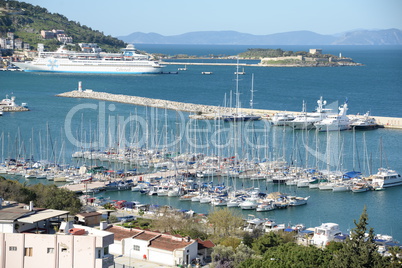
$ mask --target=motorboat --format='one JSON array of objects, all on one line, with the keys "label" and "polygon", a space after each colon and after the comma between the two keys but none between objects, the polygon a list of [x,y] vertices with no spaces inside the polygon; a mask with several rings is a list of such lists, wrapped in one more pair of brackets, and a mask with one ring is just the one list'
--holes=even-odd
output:
[{"label": "motorboat", "polygon": [[318,105],[315,111],[311,113],[307,113],[306,109],[306,105],[304,101],[303,103],[303,107],[302,114],[296,116],[294,120],[288,122],[287,125],[291,127],[296,130],[305,129],[311,129],[315,127],[314,124],[324,119],[328,116],[328,114],[331,109],[326,109],[325,106],[327,103],[321,96],[320,98],[317,102]]},{"label": "motorboat", "polygon": [[329,115],[324,119],[318,122],[314,123],[314,126],[320,131],[337,131],[350,129],[350,120],[347,115],[348,106],[347,101],[342,105],[344,106],[339,107],[339,114],[331,114]]},{"label": "motorboat", "polygon": [[374,117],[369,117],[369,112],[368,112],[361,117],[357,117],[350,118],[351,121],[350,126],[352,129],[361,130],[365,130],[376,129],[380,127],[380,125],[378,125]]},{"label": "motorboat", "polygon": [[239,198],[231,198],[233,199],[229,199],[226,204],[228,208],[229,207],[239,207],[239,204],[244,201],[245,200],[243,200]]},{"label": "motorboat", "polygon": [[258,205],[257,198],[252,197],[248,197],[250,198],[246,198],[243,202],[242,201],[239,205],[240,208],[244,210],[251,210],[256,209]]},{"label": "motorboat", "polygon": [[286,228],[285,224],[278,224],[273,220],[266,220],[264,224],[263,229],[265,232],[280,231],[284,230]]},{"label": "motorboat", "polygon": [[249,213],[248,217],[247,221],[246,219],[247,225],[244,229],[244,231],[251,232],[252,232],[257,229],[258,229],[262,230],[266,221],[266,219],[264,219],[256,218],[254,215],[250,214]]},{"label": "motorboat", "polygon": [[369,185],[365,182],[359,182],[355,184],[351,187],[352,192],[356,193],[361,192],[365,192],[370,190]]},{"label": "motorboat", "polygon": [[264,201],[266,202],[263,202],[257,205],[256,210],[258,212],[270,211],[275,209],[275,204],[274,206],[273,202],[269,201]]},{"label": "motorboat", "polygon": [[307,204],[307,200],[311,197],[310,196],[306,197],[300,197],[292,196],[288,196],[289,202],[288,200],[289,206],[298,206]]},{"label": "motorboat", "polygon": [[211,201],[211,205],[216,206],[227,206],[227,199],[222,197],[216,197],[218,198],[213,198]]},{"label": "motorboat", "polygon": [[350,181],[347,181],[343,182],[338,182],[333,185],[332,190],[334,192],[341,192],[350,191],[351,189],[351,183]]},{"label": "motorboat", "polygon": [[236,113],[229,115],[222,115],[223,120],[227,122],[240,121],[253,121],[260,120],[261,118],[261,116],[251,114],[247,114]]},{"label": "motorboat", "polygon": [[295,119],[295,116],[291,113],[276,113],[273,117],[272,115],[271,121],[272,125],[277,126],[286,126],[288,123],[289,122]]},{"label": "motorboat", "polygon": [[384,188],[385,188],[402,185],[402,178],[400,174],[399,174],[394,170],[384,168],[380,168],[376,174],[372,175],[372,183],[373,187]]}]

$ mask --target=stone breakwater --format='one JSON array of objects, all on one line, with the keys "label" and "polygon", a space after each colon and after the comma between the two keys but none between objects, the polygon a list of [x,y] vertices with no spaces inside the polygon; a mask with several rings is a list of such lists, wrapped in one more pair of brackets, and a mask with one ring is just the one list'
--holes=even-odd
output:
[{"label": "stone breakwater", "polygon": [[[56,95],[60,97],[82,98],[86,98],[130,104],[141,106],[145,106],[158,108],[163,109],[167,109],[192,113],[199,114],[231,113],[235,112],[235,109],[208,105],[196,104],[165,100],[148,98],[144,97],[132,96],[118,94],[114,94],[102,92],[98,92],[90,90],[79,91],[75,90],[76,91],[67,92]],[[247,112],[251,109],[241,109],[242,112]]]},{"label": "stone breakwater", "polygon": [[19,106],[4,106],[1,108],[3,112],[16,112],[29,111],[29,109],[25,107]]},{"label": "stone breakwater", "polygon": [[[133,105],[153,107],[163,109],[167,109],[192,113],[196,115],[192,118],[199,119],[214,119],[217,114],[227,114],[234,113],[237,109],[216,106],[197,104],[187,103],[165,100],[134,96],[131,96],[119,94],[114,94],[102,92],[97,92],[90,90],[79,91],[75,90],[76,91],[67,92],[56,95],[60,97],[81,98],[95,99],[99,100],[124,103]],[[375,118],[377,123],[384,126],[386,128],[402,129],[402,118],[371,116],[371,117]],[[255,110],[242,108],[239,112],[249,114],[253,113],[262,116],[263,119],[267,119],[276,113],[285,111],[253,109]],[[289,113],[300,114],[296,112],[291,112]]]}]

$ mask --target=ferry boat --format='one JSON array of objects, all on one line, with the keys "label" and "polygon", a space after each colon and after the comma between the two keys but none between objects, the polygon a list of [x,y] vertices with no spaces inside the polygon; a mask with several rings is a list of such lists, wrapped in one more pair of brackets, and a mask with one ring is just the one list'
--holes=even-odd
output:
[{"label": "ferry boat", "polygon": [[136,50],[132,44],[128,44],[126,48],[121,49],[122,53],[106,53],[102,52],[92,53],[69,51],[62,46],[55,52],[39,52],[39,56],[32,61],[20,62],[13,62],[14,65],[26,72],[55,72],[78,73],[91,73],[124,74],[155,74],[162,73],[163,67],[159,62],[150,60],[148,55],[137,54]]}]

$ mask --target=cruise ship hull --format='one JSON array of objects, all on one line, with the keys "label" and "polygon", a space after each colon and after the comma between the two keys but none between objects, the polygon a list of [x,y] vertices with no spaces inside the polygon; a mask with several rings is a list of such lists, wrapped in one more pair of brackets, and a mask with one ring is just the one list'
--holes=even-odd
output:
[{"label": "cruise ship hull", "polygon": [[49,64],[38,62],[14,62],[13,64],[21,69],[26,72],[53,72],[78,73],[121,74],[155,74],[162,73],[163,67],[159,65],[135,64],[131,62],[127,61],[127,62],[122,61],[121,63],[109,62],[97,61],[99,62],[81,62],[73,62],[67,61],[65,62],[61,62],[56,65]]}]

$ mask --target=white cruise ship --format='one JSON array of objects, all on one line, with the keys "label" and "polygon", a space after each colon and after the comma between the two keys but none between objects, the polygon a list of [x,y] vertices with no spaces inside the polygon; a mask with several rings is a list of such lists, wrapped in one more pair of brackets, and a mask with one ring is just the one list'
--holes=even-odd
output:
[{"label": "white cruise ship", "polygon": [[55,72],[78,73],[90,73],[121,74],[153,74],[162,73],[163,67],[159,62],[149,60],[149,56],[147,55],[138,54],[132,44],[128,44],[126,48],[122,49],[122,53],[103,53],[105,52],[91,53],[68,51],[62,46],[55,52],[39,52],[39,56],[32,61],[20,62],[13,62],[14,65],[26,72]]}]

